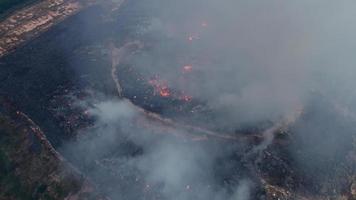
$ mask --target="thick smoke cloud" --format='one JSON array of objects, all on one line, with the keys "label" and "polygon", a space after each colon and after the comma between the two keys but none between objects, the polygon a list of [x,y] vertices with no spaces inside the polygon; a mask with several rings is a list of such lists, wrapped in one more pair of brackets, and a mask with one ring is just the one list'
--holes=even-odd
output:
[{"label": "thick smoke cloud", "polygon": [[[265,121],[277,123],[283,118],[302,108],[306,114],[292,127],[294,141],[290,149],[295,160],[305,174],[310,175],[318,185],[338,176],[327,175],[335,172],[332,166],[343,160],[352,147],[355,136],[353,125],[356,119],[356,93],[354,88],[356,73],[354,54],[356,50],[356,43],[353,37],[356,35],[356,2],[350,0],[332,1],[290,1],[276,0],[266,1],[252,0],[248,1],[234,0],[187,0],[177,1],[155,0],[153,1],[142,1],[141,6],[153,16],[148,26],[141,29],[143,37],[151,37],[155,43],[143,44],[148,47],[134,57],[130,63],[143,74],[150,76],[158,74],[174,89],[183,90],[207,104],[217,114],[216,125],[226,124],[236,127],[246,124],[258,126]],[[89,166],[98,166],[107,159],[111,161],[109,173],[123,178],[119,185],[102,172],[102,167],[92,167],[87,173],[112,190],[106,190],[110,195],[122,199],[137,199],[140,195],[139,191],[148,195],[159,195],[165,199],[188,200],[192,199],[243,200],[253,199],[254,184],[246,174],[240,173],[232,186],[225,187],[214,175],[214,168],[219,157],[232,153],[237,148],[209,142],[189,142],[175,137],[185,130],[168,130],[145,119],[133,105],[124,101],[113,100],[109,98],[92,107],[91,114],[97,118],[94,128],[87,130],[79,142],[68,144],[64,149],[72,160],[89,161],[77,164],[87,170]],[[264,150],[273,141],[269,128],[267,141],[256,147],[257,151]],[[181,70],[183,65],[191,65],[193,69],[191,75],[182,75]],[[159,191],[157,194],[150,191]]]},{"label": "thick smoke cloud", "polygon": [[[255,126],[260,122],[269,121],[275,122],[301,108],[305,111],[304,115],[294,128],[295,142],[291,150],[297,161],[306,172],[320,182],[327,182],[338,176],[336,165],[342,161],[355,144],[355,135],[353,125],[356,111],[354,81],[356,72],[354,54],[356,47],[353,37],[356,32],[356,24],[354,23],[356,3],[350,0],[334,1],[299,1],[295,2],[275,0],[269,1],[201,1],[197,0],[155,5],[156,18],[153,22],[152,31],[159,36],[168,40],[157,39],[157,44],[145,55],[135,61],[134,65],[142,66],[145,72],[158,73],[172,83],[172,87],[189,91],[192,95],[205,101],[219,116],[215,124],[233,126],[248,124]],[[189,63],[198,73],[184,80],[184,85],[180,84],[181,79],[173,69],[177,63],[182,66]],[[188,45],[170,45],[171,40],[184,40]],[[183,55],[178,62],[174,63],[172,56]],[[331,186],[326,190],[332,190]],[[271,140],[268,136],[266,141]]]},{"label": "thick smoke cloud", "polygon": [[182,200],[195,199],[211,199],[220,200],[224,199],[239,200],[249,200],[250,192],[254,187],[252,182],[246,177],[236,180],[236,184],[231,184],[230,189],[224,188],[216,177],[217,173],[214,169],[218,164],[217,159],[232,150],[221,150],[219,145],[209,142],[194,142],[181,136],[182,130],[169,130],[144,118],[138,109],[127,101],[112,100],[96,103],[89,111],[97,120],[94,128],[85,131],[78,141],[64,145],[62,151],[70,160],[98,183],[105,194],[114,199],[130,199],[153,198]]},{"label": "thick smoke cloud", "polygon": [[[275,121],[303,105],[308,101],[312,91],[327,93],[332,89],[332,93],[339,96],[350,96],[353,92],[350,86],[354,72],[352,54],[355,47],[352,37],[356,30],[353,22],[355,3],[351,1],[334,2],[328,1],[301,1],[295,2],[275,0],[269,1],[226,1],[194,0],[177,2],[169,1],[153,3],[147,3],[147,9],[153,10],[156,16],[152,21],[151,32],[157,36],[156,44],[143,56],[136,58],[135,63],[145,73],[158,74],[168,81],[172,87],[187,91],[194,96],[205,101],[231,123],[237,124],[270,120]],[[190,64],[197,73],[185,79],[182,84],[181,76],[177,75],[177,68]],[[193,41],[188,41],[191,36]]]},{"label": "thick smoke cloud", "polygon": [[[307,57],[311,36],[305,29],[309,19],[299,13],[302,8],[294,3],[282,1],[271,1],[267,2],[255,1],[182,1],[169,5],[164,4],[156,10],[157,14],[152,31],[161,37],[168,37],[168,40],[161,40],[146,54],[139,61],[143,70],[159,74],[170,82],[172,86],[185,91],[205,101],[231,123],[256,122],[266,120],[275,120],[299,107],[305,99],[306,85],[304,84],[308,78]],[[197,73],[187,78],[189,83],[181,84],[181,78],[174,69],[178,65],[191,65]],[[172,54],[183,58],[177,62],[171,59]],[[165,44],[173,41],[178,41],[176,46]],[[191,36],[193,41],[188,41]]]}]

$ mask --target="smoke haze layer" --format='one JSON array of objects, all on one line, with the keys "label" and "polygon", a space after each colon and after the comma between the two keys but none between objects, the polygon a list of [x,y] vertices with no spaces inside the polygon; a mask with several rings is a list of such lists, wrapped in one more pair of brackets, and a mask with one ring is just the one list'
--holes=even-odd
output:
[{"label": "smoke haze layer", "polygon": [[[303,114],[288,129],[289,144],[286,162],[298,174],[301,181],[290,187],[296,191],[305,190],[313,195],[340,195],[344,185],[350,185],[349,177],[355,175],[354,161],[349,159],[355,147],[355,131],[353,125],[356,119],[356,93],[354,88],[356,71],[354,54],[356,47],[353,37],[356,33],[355,12],[356,2],[350,0],[332,1],[300,1],[296,2],[277,0],[265,1],[253,0],[249,1],[231,0],[214,1],[210,0],[153,0],[135,2],[147,16],[148,23],[137,28],[135,39],[141,39],[144,47],[123,64],[130,66],[148,79],[156,77],[165,82],[169,88],[180,91],[203,103],[214,115],[214,119],[207,122],[209,128],[231,131],[245,125],[260,127],[263,121],[273,124],[260,133],[264,140],[252,148],[250,143],[240,142],[191,141],[180,135],[192,134],[178,128],[172,129],[148,119],[132,104],[110,96],[90,107],[90,112],[96,119],[95,125],[84,133],[80,140],[66,145],[63,151],[102,186],[104,191],[115,199],[165,199],[188,200],[195,199],[236,200],[263,199],[263,195],[259,195],[262,178],[254,173],[261,154],[273,144],[274,134],[280,127],[273,126],[297,111],[303,110]],[[257,156],[252,163],[246,164],[249,154]]]}]

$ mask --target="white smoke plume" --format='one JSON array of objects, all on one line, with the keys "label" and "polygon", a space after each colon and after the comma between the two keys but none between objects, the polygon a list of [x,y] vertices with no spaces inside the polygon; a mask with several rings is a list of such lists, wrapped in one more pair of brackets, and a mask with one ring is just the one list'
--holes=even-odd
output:
[{"label": "white smoke plume", "polygon": [[[150,198],[149,195],[157,195],[163,199],[189,200],[194,199],[209,199],[220,200],[224,199],[239,200],[249,200],[253,184],[241,172],[241,180],[236,180],[237,184],[232,184],[233,188],[229,191],[217,180],[214,168],[218,164],[216,160],[227,152],[212,142],[205,142],[193,141],[188,138],[180,137],[182,130],[176,130],[168,129],[151,121],[147,120],[137,108],[127,101],[112,100],[97,103],[89,112],[98,119],[95,126],[88,131],[77,141],[64,146],[62,152],[78,166],[89,174],[99,182],[103,181],[104,187],[113,189],[105,194],[114,199],[136,199],[136,195],[141,195],[140,198]],[[133,157],[130,147],[124,145],[129,142],[142,148],[142,152]],[[117,182],[111,182],[107,180],[111,176],[124,178]],[[124,146],[126,150],[120,150],[120,146]],[[124,189],[128,186],[132,189]],[[105,171],[106,167],[109,173]],[[104,166],[104,169],[99,169]]]},{"label": "white smoke plume", "polygon": [[[279,129],[278,123],[302,108],[307,114],[293,126],[295,142],[291,146],[291,154],[295,156],[296,164],[313,176],[319,173],[330,174],[334,172],[331,168],[336,162],[335,157],[341,158],[350,148],[355,132],[349,116],[355,116],[356,108],[356,93],[354,88],[356,73],[354,53],[356,49],[354,37],[356,33],[356,2],[349,0],[331,1],[327,0],[297,1],[273,0],[269,1],[255,0],[246,1],[238,0],[190,0],[174,1],[156,0],[140,2],[141,6],[153,15],[150,21],[150,26],[142,28],[143,33],[152,36],[156,42],[132,58],[131,64],[143,74],[159,74],[163,79],[167,80],[174,89],[183,90],[207,104],[217,115],[215,123],[237,127],[246,124],[259,126],[260,122],[267,121],[277,125],[265,131],[266,140],[256,147],[255,151],[264,151],[273,141],[273,132]],[[171,130],[145,119],[133,105],[124,101],[115,100],[111,97],[93,107],[91,112],[97,119],[95,126],[87,132],[81,141],[66,145],[64,152],[74,153],[72,160],[96,161],[94,166],[98,166],[110,159],[112,176],[122,176],[124,185],[115,185],[107,175],[102,175],[96,167],[92,167],[88,172],[108,186],[108,193],[119,199],[138,199],[138,189],[145,195],[157,195],[163,199],[184,200],[199,199],[228,200],[244,200],[253,199],[254,186],[247,174],[239,173],[233,184],[229,185],[216,178],[214,172],[218,158],[230,153],[234,148],[211,142],[191,142],[178,137],[185,130]],[[182,82],[178,69],[186,65],[191,65],[194,74]],[[130,144],[134,151],[117,148]],[[86,169],[94,163],[81,163]],[[319,183],[331,178],[325,176]],[[116,161],[113,154],[118,154]],[[339,109],[329,109],[334,106]]]}]

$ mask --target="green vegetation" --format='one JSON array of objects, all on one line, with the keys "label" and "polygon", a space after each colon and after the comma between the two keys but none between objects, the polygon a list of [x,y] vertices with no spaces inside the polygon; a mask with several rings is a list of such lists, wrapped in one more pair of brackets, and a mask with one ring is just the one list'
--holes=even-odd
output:
[{"label": "green vegetation", "polygon": [[36,1],[34,0],[0,0],[0,16],[6,13],[6,12],[11,10],[18,6],[28,3]]}]

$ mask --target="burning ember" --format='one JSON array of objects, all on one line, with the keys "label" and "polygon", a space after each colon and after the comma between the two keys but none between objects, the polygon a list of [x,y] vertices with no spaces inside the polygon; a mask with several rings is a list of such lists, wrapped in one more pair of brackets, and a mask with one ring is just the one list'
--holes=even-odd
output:
[{"label": "burning ember", "polygon": [[169,97],[170,95],[170,91],[168,87],[164,86],[160,88],[160,92],[159,92],[162,97]]},{"label": "burning ember", "polygon": [[[160,80],[158,76],[155,76],[155,77],[149,80],[148,82],[154,89],[154,94],[152,95],[158,95],[165,98],[172,97],[181,100],[185,102],[188,102],[192,100],[192,96],[191,96],[187,94],[183,91],[178,91],[180,92],[175,91],[175,92],[170,88],[168,86],[167,81],[161,80]],[[188,72],[192,70],[192,66],[185,66],[184,65],[183,70]]]},{"label": "burning ember", "polygon": [[171,96],[171,92],[166,82],[159,79],[158,76],[155,76],[155,77],[149,80],[148,82],[152,87],[153,85],[154,91],[154,95],[158,94],[162,97],[169,97]]},{"label": "burning ember", "polygon": [[181,98],[181,100],[188,102],[192,100],[192,96],[186,95],[182,95]]},{"label": "burning ember", "polygon": [[192,71],[193,69],[194,68],[190,65],[187,65],[183,66],[183,73],[187,73]]}]

